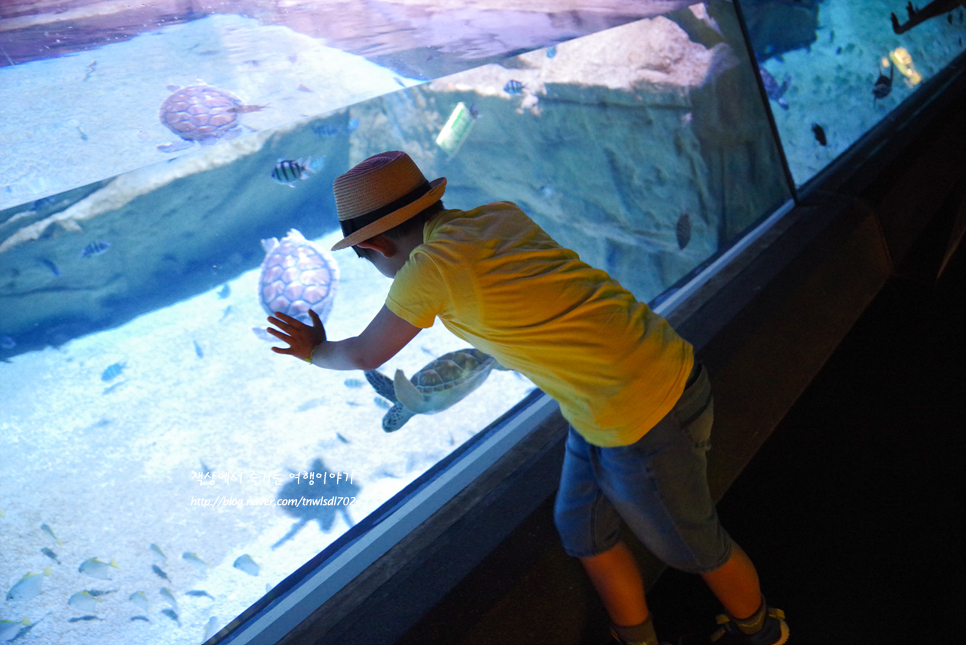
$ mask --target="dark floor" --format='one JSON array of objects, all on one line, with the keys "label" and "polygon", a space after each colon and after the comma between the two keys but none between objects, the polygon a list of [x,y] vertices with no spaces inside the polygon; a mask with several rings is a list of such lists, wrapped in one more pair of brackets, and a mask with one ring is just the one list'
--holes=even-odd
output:
[{"label": "dark floor", "polygon": [[[890,280],[718,506],[723,524],[756,562],[768,602],[786,611],[794,645],[966,643],[966,588],[964,522],[966,504],[964,467],[966,332],[964,259],[962,245],[937,286],[899,277]],[[668,570],[650,593],[649,600],[660,638],[670,640],[716,614],[717,603],[698,579]]]}]

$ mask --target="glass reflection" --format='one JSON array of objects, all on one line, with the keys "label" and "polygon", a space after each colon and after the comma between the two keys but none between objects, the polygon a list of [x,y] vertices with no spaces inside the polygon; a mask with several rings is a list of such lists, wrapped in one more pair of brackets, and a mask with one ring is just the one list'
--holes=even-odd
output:
[{"label": "glass reflection", "polygon": [[739,0],[742,11],[794,181],[801,186],[855,142],[921,86],[922,81],[934,75],[963,51],[966,37],[966,11],[960,3],[938,0],[918,9],[900,0],[865,0],[858,2]]}]

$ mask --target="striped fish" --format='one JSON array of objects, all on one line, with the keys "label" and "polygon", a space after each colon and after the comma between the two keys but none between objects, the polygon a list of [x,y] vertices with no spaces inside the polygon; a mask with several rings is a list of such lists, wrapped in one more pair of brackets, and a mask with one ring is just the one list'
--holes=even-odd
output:
[{"label": "striped fish", "polygon": [[109,242],[99,240],[90,243],[82,250],[79,257],[84,258],[96,256],[100,255],[108,251],[111,246]]},{"label": "striped fish", "polygon": [[308,174],[319,171],[324,164],[324,157],[314,160],[310,157],[306,159],[292,160],[279,159],[271,173],[271,177],[280,184],[295,188],[293,183],[297,180],[304,180],[308,178]]},{"label": "striped fish", "polygon": [[503,91],[509,94],[513,95],[522,93],[524,85],[520,82],[516,80],[510,80],[503,86]]}]

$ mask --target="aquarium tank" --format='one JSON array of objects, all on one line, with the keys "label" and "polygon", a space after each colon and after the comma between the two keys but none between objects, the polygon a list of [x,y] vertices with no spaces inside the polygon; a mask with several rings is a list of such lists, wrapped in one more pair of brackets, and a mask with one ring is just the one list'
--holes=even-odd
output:
[{"label": "aquarium tank", "polygon": [[[0,642],[173,645],[219,640],[232,630],[231,622],[448,457],[515,412],[535,388],[525,377],[474,356],[476,387],[424,413],[409,413],[372,373],[325,371],[270,351],[274,339],[265,332],[268,310],[319,311],[332,340],[357,335],[382,306],[391,283],[350,250],[328,251],[341,236],[332,193],[332,180],[373,153],[403,149],[430,179],[447,177],[446,207],[467,209],[496,200],[514,201],[554,238],[592,265],[608,271],[640,300],[658,306],[765,220],[786,209],[806,182],[963,50],[964,10],[937,2],[917,11],[894,1],[793,0],[595,2],[378,0],[353,1],[145,2],[134,6],[97,0],[23,1],[0,7],[0,549]],[[436,324],[376,372],[411,377],[471,348]]]}]

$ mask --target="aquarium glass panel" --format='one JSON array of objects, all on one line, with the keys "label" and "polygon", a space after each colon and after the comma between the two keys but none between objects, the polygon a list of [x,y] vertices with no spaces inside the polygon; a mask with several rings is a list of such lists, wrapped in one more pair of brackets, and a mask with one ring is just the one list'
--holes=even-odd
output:
[{"label": "aquarium glass panel", "polygon": [[[54,65],[75,64],[61,75],[76,100],[55,106],[38,94],[15,115],[0,119],[21,171],[55,180],[54,164],[110,168],[70,189],[30,199],[0,211],[0,516],[3,637],[22,643],[196,643],[205,640],[441,460],[511,409],[535,388],[525,377],[478,355],[463,361],[470,386],[434,400],[428,413],[412,414],[396,403],[390,379],[438,369],[448,354],[470,349],[438,324],[420,333],[405,349],[374,373],[325,371],[271,351],[273,340],[265,331],[267,310],[310,306],[322,315],[331,340],[358,335],[383,304],[391,282],[350,250],[327,251],[341,237],[332,194],[332,180],[372,154],[395,149],[407,151],[429,179],[447,176],[446,207],[468,209],[497,199],[514,201],[562,244],[573,248],[590,264],[610,272],[642,301],[654,301],[791,198],[783,167],[736,15],[729,3],[680,7],[668,15],[603,14],[595,1],[597,32],[573,37],[572,23],[544,9],[548,44],[525,52],[537,31],[521,17],[497,12],[491,37],[518,36],[499,46],[472,39],[493,62],[427,40],[422,50],[372,61],[354,52],[358,67],[347,76],[389,79],[371,92],[340,94],[339,104],[302,102],[282,121],[260,121],[319,89],[307,70],[330,54],[310,49],[285,12],[244,15],[190,13],[134,33],[124,29],[51,58],[29,58],[8,48],[19,30],[0,31],[10,61],[0,78],[21,88],[43,86]],[[154,146],[186,141],[161,124],[157,111],[170,93],[152,66],[168,69],[171,51],[195,51],[176,84],[194,83],[202,60],[222,60],[192,92],[240,122],[239,131],[168,154]],[[271,60],[232,54],[222,39],[249,30],[267,42],[281,34],[297,43]],[[263,68],[261,79],[287,89],[263,94],[234,82]],[[10,18],[43,43],[40,19],[26,13]],[[140,56],[142,73],[113,76],[113,66]],[[17,179],[5,193],[16,201],[35,189]],[[122,137],[125,143],[88,149],[100,134]],[[426,18],[427,25],[457,21],[441,10]],[[402,16],[416,10],[410,2],[384,4]],[[77,3],[75,15],[95,16],[94,3]],[[51,127],[60,128],[56,145],[40,142]],[[240,98],[204,94],[216,84]],[[435,55],[462,67],[454,74]]]},{"label": "aquarium glass panel", "polygon": [[915,4],[901,0],[863,0],[855,2],[808,0],[740,0],[740,6],[795,184],[804,184],[921,87],[923,82],[942,69],[966,48],[966,8],[957,0],[937,0]]}]

